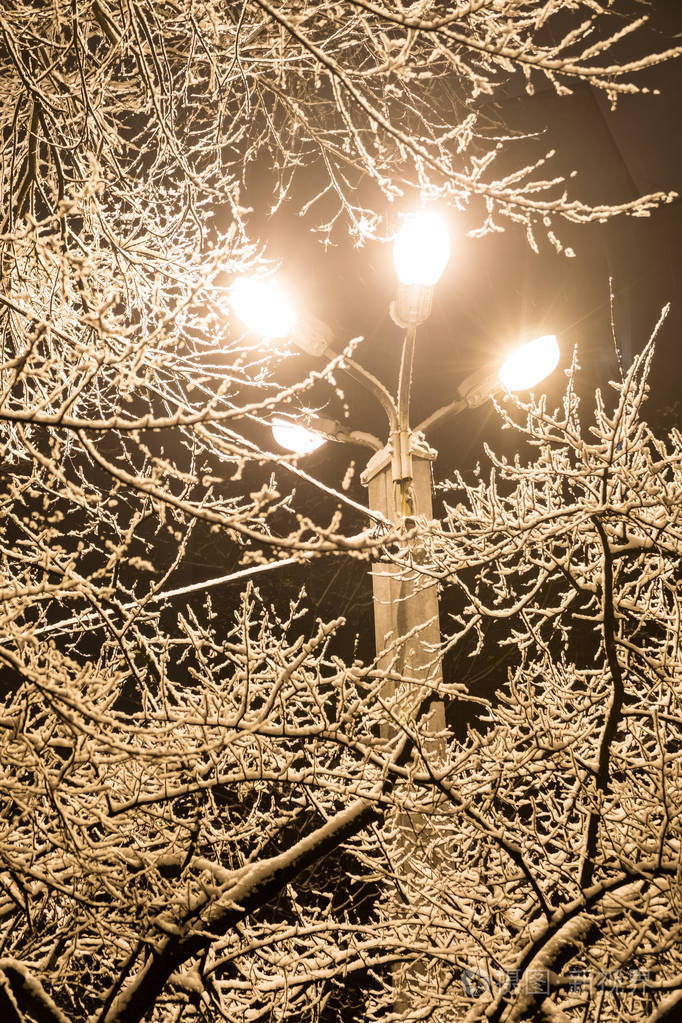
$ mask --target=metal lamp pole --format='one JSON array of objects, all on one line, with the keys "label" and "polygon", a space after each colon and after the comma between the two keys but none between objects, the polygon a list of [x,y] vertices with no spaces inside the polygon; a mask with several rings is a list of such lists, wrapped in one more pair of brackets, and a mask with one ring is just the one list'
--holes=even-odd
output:
[{"label": "metal lamp pole", "polygon": [[[410,683],[423,684],[439,692],[442,687],[438,590],[436,582],[427,582],[417,569],[421,552],[412,545],[409,556],[415,565],[414,571],[386,560],[373,566],[372,575],[375,641],[379,669],[397,677],[410,678]],[[432,465],[437,453],[411,431],[408,418],[411,374],[416,329],[413,325],[408,330],[403,347],[397,416],[386,446],[372,456],[361,476],[361,482],[368,488],[369,506],[397,527],[410,527],[416,518],[428,520],[433,519]],[[445,725],[443,701],[431,704],[429,731],[440,731]],[[388,678],[383,687],[382,696],[394,705],[396,682]],[[393,729],[388,723],[383,730],[387,734]]]},{"label": "metal lamp pole", "polygon": [[[397,400],[389,417],[390,433],[387,445],[371,458],[360,479],[368,487],[369,505],[397,527],[410,527],[415,518],[433,519],[432,465],[437,453],[412,432],[410,421],[410,399],[417,328],[430,314],[434,287],[449,259],[449,238],[442,222],[432,214],[422,214],[406,219],[394,242],[394,260],[400,283],[396,298],[391,307],[392,320],[405,331],[401,355]],[[414,697],[424,686],[439,692],[442,687],[438,590],[436,582],[427,582],[418,569],[420,551],[408,543],[409,559],[416,565],[414,570],[387,561],[375,566],[372,573],[376,649],[380,668],[389,674],[382,693],[402,718],[410,717],[420,699]],[[432,701],[428,722],[429,731],[440,731],[445,725],[443,701]],[[413,690],[407,701],[395,701],[396,682],[389,677],[393,674]],[[394,726],[387,724],[384,731],[389,734]]]},{"label": "metal lamp pole", "polygon": [[[430,314],[434,288],[449,258],[449,238],[443,222],[431,212],[406,217],[394,243],[394,260],[400,284],[390,312],[394,322],[404,330],[397,398],[374,376],[349,356],[339,366],[364,386],[380,402],[388,418],[389,436],[386,445],[369,433],[353,430],[331,419],[308,418],[304,428],[295,418],[287,423],[293,440],[279,442],[303,455],[327,439],[369,447],[374,451],[360,479],[368,487],[369,506],[406,536],[399,564],[387,558],[373,566],[372,577],[376,648],[379,668],[387,674],[380,695],[390,706],[395,720],[386,724],[381,733],[388,736],[410,722],[426,691],[442,689],[439,614],[437,585],[418,569],[422,554],[412,532],[415,518],[432,520],[432,465],[437,453],[424,441],[424,432],[443,419],[483,403],[504,386],[511,391],[532,387],[554,369],[560,356],[555,336],[542,336],[512,351],[499,372],[476,373],[459,384],[455,398],[412,429],[410,423],[410,397],[417,328]],[[273,279],[239,279],[232,285],[231,308],[249,329],[269,337],[287,337],[309,355],[327,359],[338,359],[331,330],[323,322],[307,316],[298,321]],[[443,701],[432,701],[427,724],[429,732],[439,732],[445,725]]]}]

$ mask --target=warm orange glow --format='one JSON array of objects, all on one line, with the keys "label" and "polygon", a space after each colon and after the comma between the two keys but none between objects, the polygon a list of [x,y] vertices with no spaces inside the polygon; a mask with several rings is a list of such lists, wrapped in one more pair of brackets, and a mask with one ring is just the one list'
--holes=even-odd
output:
[{"label": "warm orange glow", "polygon": [[272,338],[282,338],[288,335],[296,323],[296,314],[285,292],[274,278],[239,278],[233,283],[230,293],[230,301],[233,311],[247,328],[263,337]]},{"label": "warm orange glow", "polygon": [[450,253],[450,241],[447,229],[442,219],[435,212],[422,212],[406,217],[394,241],[394,263],[399,280],[404,285],[420,285],[429,287],[436,284],[447,264]]},{"label": "warm orange glow", "polygon": [[307,454],[317,449],[325,443],[326,438],[321,434],[308,429],[300,424],[283,418],[275,418],[272,424],[272,432],[277,443],[282,447],[297,454]]},{"label": "warm orange glow", "polygon": [[555,335],[545,335],[513,350],[507,358],[499,371],[499,381],[510,391],[524,390],[534,386],[545,378],[554,370],[558,363],[560,355],[558,343]]}]

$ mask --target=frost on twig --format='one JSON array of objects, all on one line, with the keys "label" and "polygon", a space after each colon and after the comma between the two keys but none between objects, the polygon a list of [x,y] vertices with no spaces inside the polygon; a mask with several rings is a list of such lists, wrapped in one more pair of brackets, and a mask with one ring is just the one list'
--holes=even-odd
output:
[{"label": "frost on twig", "polygon": [[[378,228],[356,187],[368,179],[389,199],[411,189],[473,207],[487,230],[511,219],[535,235],[558,219],[590,220],[621,208],[584,206],[538,164],[495,178],[496,145],[478,121],[480,102],[516,73],[564,92],[582,80],[615,98],[659,55],[619,61],[620,34],[631,26],[598,0],[464,0],[453,4],[250,0],[233,3],[5,3],[0,14],[0,81],[3,160],[0,166],[0,460],[0,998],[7,1018],[98,1023],[334,1018],[360,989],[363,1019],[506,1020],[657,1019],[682,985],[679,945],[681,436],[656,436],[643,418],[651,348],[597,407],[586,429],[573,379],[558,411],[536,401],[503,409],[527,454],[510,463],[490,452],[489,469],[475,481],[453,480],[442,522],[416,519],[410,536],[369,512],[359,498],[271,450],[268,428],[274,415],[309,411],[335,379],[339,360],[283,377],[289,348],[245,336],[226,308],[229,280],[265,263],[245,205],[247,171],[258,160],[273,205],[302,177],[333,220],[341,211],[359,239]],[[382,658],[361,660],[340,612],[325,618],[297,588],[273,606],[265,588],[269,577],[342,556],[383,562],[453,595],[441,651],[458,665],[484,665],[502,627],[509,672],[493,701],[482,699],[464,668],[430,688],[402,655],[418,633],[392,636]],[[199,545],[217,568],[204,595],[190,575]],[[436,738],[425,723],[439,700],[448,703],[447,725]],[[227,581],[242,588],[230,610],[212,595]],[[666,197],[654,195],[626,207],[640,213]]]}]

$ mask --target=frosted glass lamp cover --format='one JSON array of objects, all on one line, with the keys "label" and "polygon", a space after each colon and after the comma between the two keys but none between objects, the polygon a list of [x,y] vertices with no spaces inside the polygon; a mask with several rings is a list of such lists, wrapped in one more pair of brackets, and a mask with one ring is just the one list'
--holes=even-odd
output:
[{"label": "frosted glass lamp cover", "polygon": [[272,430],[275,441],[282,447],[294,453],[302,455],[310,453],[323,445],[326,439],[322,434],[308,429],[302,425],[287,419],[277,417],[273,419]]},{"label": "frosted glass lamp cover", "polygon": [[524,390],[534,386],[550,374],[558,364],[560,354],[556,335],[548,334],[520,346],[512,351],[505,361],[498,374],[500,382],[510,391]]},{"label": "frosted glass lamp cover", "polygon": [[393,251],[395,268],[400,282],[404,285],[416,285],[431,287],[436,284],[447,264],[450,253],[450,240],[444,221],[434,212],[420,212],[406,217],[395,238]]},{"label": "frosted glass lamp cover", "polygon": [[230,304],[235,314],[247,328],[263,337],[276,339],[286,337],[296,324],[296,314],[284,290],[274,278],[247,278],[243,277],[235,280],[230,290]]}]

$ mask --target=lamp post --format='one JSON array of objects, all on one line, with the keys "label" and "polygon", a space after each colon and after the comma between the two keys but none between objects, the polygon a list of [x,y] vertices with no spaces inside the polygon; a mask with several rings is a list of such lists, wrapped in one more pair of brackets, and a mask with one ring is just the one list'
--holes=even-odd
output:
[{"label": "lamp post", "polygon": [[[434,289],[450,257],[450,241],[443,222],[434,213],[421,213],[406,218],[394,241],[394,262],[399,281],[397,296],[391,306],[392,320],[406,331],[402,348],[396,411],[397,422],[391,429],[387,445],[372,457],[361,476],[361,482],[368,488],[369,504],[397,527],[410,522],[417,516],[429,520],[433,518],[432,495],[432,463],[437,454],[419,436],[412,433],[409,414],[413,365],[417,328],[430,314]],[[416,570],[406,570],[397,564],[385,562],[374,566],[372,573],[375,637],[379,668],[399,678],[405,676],[438,692],[442,690],[439,613],[437,584],[424,579]],[[419,702],[413,689],[406,706],[396,706],[396,682],[387,679],[382,693],[400,719],[409,718],[413,707]],[[431,732],[439,732],[445,725],[443,701],[432,701],[428,727]],[[387,722],[383,730],[389,734],[395,727]]]},{"label": "lamp post", "polygon": [[[353,359],[344,357],[342,368],[358,381],[380,402],[388,418],[388,441],[384,444],[371,434],[352,430],[330,419],[310,417],[305,425],[279,417],[273,424],[275,439],[284,447],[302,455],[317,448],[327,439],[363,445],[374,451],[360,479],[368,489],[369,506],[407,536],[400,565],[386,558],[373,566],[372,577],[376,650],[379,668],[387,674],[381,693],[395,720],[382,729],[386,738],[412,717],[426,690],[440,691],[442,681],[437,584],[419,571],[420,551],[411,540],[414,519],[432,520],[432,465],[438,453],[426,443],[425,433],[439,421],[481,404],[503,389],[522,390],[533,386],[554,370],[560,356],[555,336],[545,335],[512,351],[496,373],[479,372],[461,382],[453,400],[432,413],[414,429],[410,426],[410,398],[417,328],[430,314],[434,289],[448,261],[450,246],[445,226],[435,214],[429,212],[407,216],[394,242],[394,261],[400,284],[390,310],[393,321],[405,331],[401,354],[397,396],[393,396],[385,386]],[[337,357],[332,332],[318,320],[297,318],[272,279],[236,281],[232,291],[232,308],[247,327],[269,337],[286,337],[310,355],[326,358]],[[434,733],[445,726],[443,701],[432,701],[427,728]],[[407,681],[397,692],[395,679]]]}]

